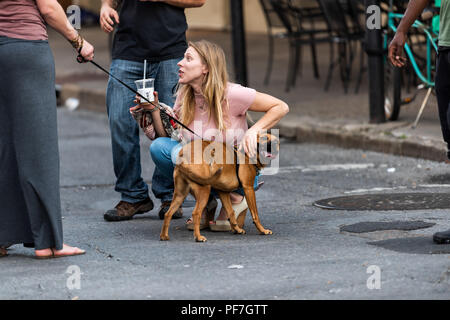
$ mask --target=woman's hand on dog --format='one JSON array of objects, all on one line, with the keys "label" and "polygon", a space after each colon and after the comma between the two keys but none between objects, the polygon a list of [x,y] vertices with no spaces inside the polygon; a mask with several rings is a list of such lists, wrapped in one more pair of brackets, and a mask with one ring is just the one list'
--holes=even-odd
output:
[{"label": "woman's hand on dog", "polygon": [[239,151],[243,149],[246,154],[251,158],[256,157],[257,143],[258,130],[251,128],[246,131],[246,132],[240,144],[239,149]]}]

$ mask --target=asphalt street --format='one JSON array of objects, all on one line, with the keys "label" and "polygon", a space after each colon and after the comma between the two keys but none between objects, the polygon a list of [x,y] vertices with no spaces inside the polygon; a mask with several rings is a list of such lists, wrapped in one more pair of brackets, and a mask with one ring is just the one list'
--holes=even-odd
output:
[{"label": "asphalt street", "polygon": [[[371,152],[312,144],[299,144],[282,139],[278,174],[262,176],[265,184],[256,194],[262,224],[274,232],[269,236],[259,235],[248,213],[245,228],[247,233],[243,235],[202,231],[209,240],[205,243],[195,243],[192,232],[184,228],[184,219],[173,220],[169,232],[172,240],[161,243],[159,235],[162,222],[157,216],[159,202],[155,200],[155,209],[130,221],[114,223],[104,221],[103,213],[118,202],[119,196],[114,190],[114,176],[107,118],[105,114],[58,108],[61,167],[61,190],[65,242],[88,250],[83,256],[41,261],[33,259],[33,251],[18,245],[11,248],[9,257],[0,259],[0,299],[300,299],[450,299],[450,253],[430,254],[416,246],[432,246],[431,234],[450,228],[449,209],[394,211],[366,211],[326,210],[313,206],[314,202],[321,199],[346,195],[403,192],[450,192],[450,167],[442,163]],[[363,222],[417,221],[433,223],[431,227],[409,231],[387,230],[362,233],[341,232],[339,227]],[[154,166],[147,151],[151,142],[142,136],[141,155],[144,179],[150,184]],[[416,239],[413,251],[410,242],[394,247],[374,245],[373,241]],[[193,209],[188,207],[183,209],[187,219]]]}]

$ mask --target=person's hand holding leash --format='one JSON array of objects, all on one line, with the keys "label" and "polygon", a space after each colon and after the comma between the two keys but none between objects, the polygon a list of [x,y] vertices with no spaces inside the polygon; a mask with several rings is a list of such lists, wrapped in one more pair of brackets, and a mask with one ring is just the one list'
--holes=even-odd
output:
[{"label": "person's hand holding leash", "polygon": [[406,41],[407,35],[402,32],[398,31],[389,45],[388,52],[388,57],[391,63],[396,67],[402,67],[406,64],[406,59],[403,55],[403,48]]},{"label": "person's hand holding leash", "polygon": [[92,61],[94,57],[94,47],[79,34],[77,33],[76,37],[73,39],[69,39],[69,41],[77,52],[78,53],[77,60],[80,63],[84,63],[90,61]]},{"label": "person's hand holding leash", "polygon": [[84,62],[90,61],[94,59],[94,48],[88,41],[84,40],[83,46],[79,54],[82,56],[85,61]]}]

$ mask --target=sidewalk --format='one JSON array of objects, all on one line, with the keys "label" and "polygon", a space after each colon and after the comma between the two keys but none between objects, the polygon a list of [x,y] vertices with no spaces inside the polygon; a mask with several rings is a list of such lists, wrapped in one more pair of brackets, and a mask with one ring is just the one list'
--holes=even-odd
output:
[{"label": "sidewalk", "polygon": [[[302,74],[298,76],[296,87],[289,92],[285,92],[285,78],[287,73],[288,47],[286,39],[276,40],[275,57],[269,87],[263,84],[267,62],[267,39],[265,35],[257,34],[246,34],[247,43],[248,77],[249,86],[259,91],[273,95],[285,101],[290,106],[290,112],[277,126],[280,130],[280,135],[302,142],[324,143],[346,148],[354,148],[439,161],[445,160],[446,147],[442,139],[437,111],[436,98],[431,96],[416,130],[410,129],[426,92],[421,92],[414,102],[401,108],[399,121],[380,124],[369,124],[368,89],[367,72],[365,75],[358,94],[354,94],[356,71],[360,61],[355,61],[353,67],[353,76],[348,95],[344,91],[336,69],[333,78],[332,85],[327,93],[323,89],[329,61],[328,44],[318,46],[320,79],[314,79],[309,47],[304,47],[303,52]],[[80,108],[100,112],[106,112],[105,97],[108,76],[90,64],[81,65],[75,62],[75,56],[65,39],[55,32],[50,30],[49,37],[55,58],[57,83],[62,85],[62,101],[70,97],[80,98]],[[95,61],[108,70],[110,61],[107,43],[108,37],[98,26],[81,30],[84,37],[95,46]],[[204,39],[221,44],[225,51],[228,61],[228,70],[233,70],[232,60],[231,35],[227,32],[191,30],[188,34],[188,40]],[[252,117],[256,120],[259,115],[252,113]]]}]

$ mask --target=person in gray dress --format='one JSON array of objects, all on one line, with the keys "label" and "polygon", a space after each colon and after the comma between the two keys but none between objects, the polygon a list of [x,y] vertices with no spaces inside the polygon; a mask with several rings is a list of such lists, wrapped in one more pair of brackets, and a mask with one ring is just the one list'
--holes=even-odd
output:
[{"label": "person in gray dress", "polygon": [[45,22],[64,36],[84,59],[92,61],[94,54],[94,47],[83,39],[69,22],[63,9],[56,0],[0,0],[0,167],[0,256],[6,256],[8,247],[14,244],[23,244],[27,247],[34,247],[36,258],[49,258],[84,254],[84,250],[64,244],[61,211],[59,183],[59,155],[57,131],[54,60],[48,41]]}]

